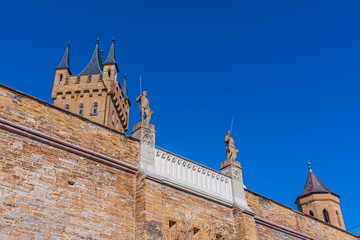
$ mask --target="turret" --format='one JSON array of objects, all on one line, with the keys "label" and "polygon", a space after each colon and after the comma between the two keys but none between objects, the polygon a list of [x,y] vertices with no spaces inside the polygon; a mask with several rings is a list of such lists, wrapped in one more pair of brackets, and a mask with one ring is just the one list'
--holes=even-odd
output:
[{"label": "turret", "polygon": [[108,57],[104,64],[102,62],[102,53],[99,52],[99,41],[97,38],[95,49],[89,62],[79,75],[72,75],[69,66],[69,44],[60,64],[56,69],[54,85],[52,93],[52,97],[55,105],[99,123],[119,131],[124,132],[128,129],[129,112],[130,102],[127,96],[126,76],[124,82],[125,87],[123,92],[117,79],[118,69],[115,59],[115,38],[113,40]]},{"label": "turret", "polygon": [[[70,43],[68,43],[64,54],[62,59],[60,63],[55,69],[56,73],[55,71],[54,87],[57,85],[67,84],[69,79],[69,77],[71,74],[69,62],[70,54]],[[53,98],[56,96],[52,96]]]},{"label": "turret", "polygon": [[311,168],[310,162],[309,165],[309,172],[305,187],[303,191],[296,200],[297,207],[300,212],[313,216],[313,217],[343,229],[345,230],[345,227],[340,207],[340,202],[339,200],[340,196],[330,191],[320,180],[314,173]]},{"label": "turret", "polygon": [[105,62],[104,63],[104,74],[106,75],[105,80],[111,81],[111,80],[113,81],[117,79],[117,73],[119,72],[117,64],[115,58],[115,40],[113,37],[112,42],[108,56]]}]

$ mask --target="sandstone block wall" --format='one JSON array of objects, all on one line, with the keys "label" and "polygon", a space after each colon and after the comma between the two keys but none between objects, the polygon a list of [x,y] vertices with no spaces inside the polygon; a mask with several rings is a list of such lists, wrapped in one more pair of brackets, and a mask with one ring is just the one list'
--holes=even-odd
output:
[{"label": "sandstone block wall", "polygon": [[14,91],[4,86],[0,85],[0,118],[20,125],[27,128],[33,129],[47,135],[93,151],[125,162],[134,166],[138,164],[139,142],[130,137],[96,123],[95,123],[59,108],[45,102],[39,102],[39,100],[35,99]]},{"label": "sandstone block wall", "polygon": [[[130,137],[79,117],[0,85],[0,239],[135,239],[135,175],[138,162],[139,143]],[[108,161],[108,164],[99,163],[96,159]],[[11,127],[8,123],[16,124]],[[121,169],[123,163],[125,171]]]},{"label": "sandstone block wall", "polygon": [[36,141],[0,129],[0,158],[1,162],[0,173],[0,239],[6,239],[134,239],[134,174],[125,172]]},{"label": "sandstone block wall", "polygon": [[[208,237],[216,235],[226,237],[223,239],[236,239],[234,215],[233,214],[233,208],[225,206],[180,190],[154,182],[149,182],[147,186],[149,190],[148,195],[151,194],[155,201],[151,209],[146,209],[154,212],[153,224],[156,223],[162,231],[163,235],[163,239],[176,239],[171,237],[180,234],[180,236],[184,236],[183,231],[194,229],[194,228],[198,230],[197,234],[192,234],[192,239],[213,239]],[[177,222],[174,226],[170,228],[169,221]]]},{"label": "sandstone block wall", "polygon": [[339,239],[351,240],[359,238],[338,228],[301,213],[251,191],[245,191],[249,207],[257,214],[252,216],[226,204],[217,203],[194,193],[178,189],[151,177],[146,177],[138,170],[139,142],[131,137],[86,119],[34,98],[0,85],[0,238],[5,239],[176,239],[176,236],[188,237],[191,232],[191,239],[209,239],[222,236],[226,239]]},{"label": "sandstone block wall", "polygon": [[309,237],[307,238],[303,238],[294,236],[288,233],[290,231],[279,231],[276,226],[270,227],[263,223],[265,221],[257,221],[258,239],[313,239],[322,240],[327,239],[340,240],[348,240],[359,239],[358,237],[331,225],[307,215],[305,215],[290,208],[249,190],[246,190],[246,198],[251,209],[257,214],[255,218],[260,218],[290,230],[294,231]]}]

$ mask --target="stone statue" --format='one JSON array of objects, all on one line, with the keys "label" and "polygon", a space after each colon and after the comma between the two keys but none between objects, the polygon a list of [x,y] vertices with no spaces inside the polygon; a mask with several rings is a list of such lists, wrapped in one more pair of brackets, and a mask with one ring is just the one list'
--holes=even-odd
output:
[{"label": "stone statue", "polygon": [[[147,93],[145,90],[136,100],[136,102],[139,102],[140,100],[140,107],[139,107],[141,114],[141,121],[143,121],[143,119],[145,123],[149,124],[151,117],[151,116],[153,113],[149,106],[149,101],[147,97]],[[144,118],[144,113],[145,115],[145,119]]]},{"label": "stone statue", "polygon": [[231,136],[232,132],[228,130],[227,135],[225,138],[226,147],[227,159],[227,160],[234,161],[236,160],[237,154],[239,151],[240,150],[236,149],[233,138]]}]

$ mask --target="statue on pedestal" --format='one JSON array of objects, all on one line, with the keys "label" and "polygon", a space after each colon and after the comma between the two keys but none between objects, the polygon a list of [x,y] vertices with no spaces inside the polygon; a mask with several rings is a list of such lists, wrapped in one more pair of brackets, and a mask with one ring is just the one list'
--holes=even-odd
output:
[{"label": "statue on pedestal", "polygon": [[[140,107],[139,107],[141,114],[141,122],[143,121],[148,124],[149,124],[151,117],[151,116],[153,113],[149,106],[149,101],[147,97],[147,93],[145,90],[136,100],[136,102],[139,102],[140,100]],[[145,113],[145,117],[144,115]]]},{"label": "statue on pedestal", "polygon": [[237,154],[239,151],[240,150],[236,149],[233,138],[231,136],[232,132],[230,131],[228,131],[226,136],[225,139],[226,146],[227,160],[234,161],[236,160]]}]

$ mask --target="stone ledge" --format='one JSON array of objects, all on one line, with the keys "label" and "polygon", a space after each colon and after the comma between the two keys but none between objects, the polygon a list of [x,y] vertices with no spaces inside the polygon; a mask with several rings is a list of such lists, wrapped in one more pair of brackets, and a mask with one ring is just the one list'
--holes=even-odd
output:
[{"label": "stone ledge", "polygon": [[313,238],[311,238],[306,235],[290,229],[277,224],[266,220],[261,218],[257,216],[255,216],[255,223],[258,224],[259,224],[277,231],[279,231],[294,237],[304,240],[313,240]]},{"label": "stone ledge", "polygon": [[131,173],[135,174],[137,172],[137,168],[119,160],[103,155],[81,147],[72,144],[46,135],[40,132],[30,129],[0,118],[0,128],[35,140],[67,151],[93,160],[112,167]]},{"label": "stone ledge", "polygon": [[233,202],[225,199],[219,198],[219,197],[205,192],[179,183],[173,180],[159,176],[146,175],[145,177],[148,179],[153,181],[173,188],[178,189],[183,191],[201,198],[205,198],[206,199],[220,204],[227,207],[232,207],[234,206]]}]

